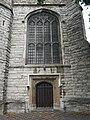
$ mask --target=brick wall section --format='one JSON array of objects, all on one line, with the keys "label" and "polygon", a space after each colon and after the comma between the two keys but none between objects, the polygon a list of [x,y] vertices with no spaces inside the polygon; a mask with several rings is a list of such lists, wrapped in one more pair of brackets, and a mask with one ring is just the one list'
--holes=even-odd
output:
[{"label": "brick wall section", "polygon": [[11,24],[12,18],[11,19],[12,12],[10,11],[12,11],[10,6],[11,4],[11,2],[10,4],[8,0],[7,4],[4,3],[7,3],[3,0],[4,1],[0,1],[0,113],[2,114],[4,106],[2,105],[5,105],[6,99],[6,92],[7,86],[8,70],[9,61],[10,47],[11,31]]}]

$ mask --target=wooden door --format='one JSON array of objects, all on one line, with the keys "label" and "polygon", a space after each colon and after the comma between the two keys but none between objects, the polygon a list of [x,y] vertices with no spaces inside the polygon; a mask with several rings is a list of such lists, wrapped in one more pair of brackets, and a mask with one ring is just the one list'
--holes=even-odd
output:
[{"label": "wooden door", "polygon": [[53,107],[53,87],[50,83],[44,82],[37,84],[36,87],[36,107]]}]

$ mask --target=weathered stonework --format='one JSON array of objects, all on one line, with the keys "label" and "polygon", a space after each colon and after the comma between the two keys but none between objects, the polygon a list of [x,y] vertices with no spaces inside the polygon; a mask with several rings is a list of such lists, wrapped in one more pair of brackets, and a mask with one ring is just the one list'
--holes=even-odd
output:
[{"label": "weathered stonework", "polygon": [[[23,0],[14,0],[14,3],[19,4],[17,3],[24,4],[37,4],[37,0],[32,0],[34,1],[30,0],[25,0],[27,1]],[[44,3],[45,4],[55,4],[66,3],[68,1],[66,0],[51,0],[53,1],[49,0],[45,0]]]},{"label": "weathered stonework", "polygon": [[4,1],[0,1],[0,113],[2,114],[4,112],[6,101],[7,85],[8,76],[9,64],[10,48],[11,36],[11,32],[12,16],[12,7],[11,2],[10,0],[8,1],[2,0]]},{"label": "weathered stonework", "polygon": [[[78,5],[75,4],[74,1],[70,0],[52,0],[45,0],[44,4],[42,6],[38,6],[36,0],[35,1],[27,0],[14,0],[13,3],[13,7],[12,6],[12,2],[10,1],[1,1],[0,3],[1,9],[0,34],[1,39],[0,46],[0,102],[0,113],[5,112],[27,112],[31,110],[35,110],[36,108],[36,101],[35,90],[36,84],[42,81],[47,81],[53,85],[53,89],[54,93],[53,98],[54,99],[53,104],[53,109],[56,109],[68,111],[68,110],[72,111],[89,111],[90,113],[90,45],[85,39],[83,20],[81,11]],[[54,12],[59,16],[61,41],[60,40],[61,46],[61,50],[62,62],[61,64],[53,65],[27,65],[25,64],[26,56],[26,42],[27,24],[27,20],[30,15],[30,13],[37,12],[44,9],[48,11]],[[59,84],[63,85],[62,86],[62,94],[60,97],[59,90]],[[12,33],[11,30],[11,22],[12,24]],[[12,8],[13,8],[13,12],[12,13]],[[9,60],[9,56],[10,54],[10,58]],[[13,18],[13,23],[12,21]]]},{"label": "weathered stonework", "polygon": [[75,111],[90,111],[90,107],[89,109],[90,103],[90,71],[90,44],[85,40],[83,24],[83,20],[82,15],[80,10],[78,10],[78,6],[77,6],[74,4],[69,4],[67,7],[68,12],[67,21],[67,28],[68,34],[67,32],[69,47],[69,53],[71,68],[71,85],[70,83],[71,88],[71,92],[69,91],[69,87],[66,87],[68,94],[71,94],[70,99],[69,96],[66,96],[68,100],[65,100],[69,103],[66,103],[68,107],[66,108],[70,110],[71,110],[71,106],[70,106],[71,104]]}]

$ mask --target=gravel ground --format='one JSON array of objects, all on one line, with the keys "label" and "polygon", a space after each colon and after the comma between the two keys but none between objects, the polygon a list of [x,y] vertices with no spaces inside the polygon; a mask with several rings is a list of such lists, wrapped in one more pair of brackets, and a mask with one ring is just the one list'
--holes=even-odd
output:
[{"label": "gravel ground", "polygon": [[0,120],[90,120],[90,114],[82,113],[67,112],[55,111],[51,111],[53,112],[50,111],[48,112],[36,112],[24,113],[14,114],[10,114],[2,116],[0,116]]}]

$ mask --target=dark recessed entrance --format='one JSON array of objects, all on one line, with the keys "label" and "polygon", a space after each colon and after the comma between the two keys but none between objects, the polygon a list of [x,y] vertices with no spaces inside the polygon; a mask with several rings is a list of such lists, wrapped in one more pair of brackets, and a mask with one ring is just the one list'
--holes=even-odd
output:
[{"label": "dark recessed entrance", "polygon": [[53,106],[53,87],[50,83],[46,82],[42,82],[36,85],[36,107],[38,108],[39,107],[43,107],[44,108],[48,107],[52,108]]}]

